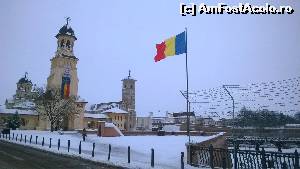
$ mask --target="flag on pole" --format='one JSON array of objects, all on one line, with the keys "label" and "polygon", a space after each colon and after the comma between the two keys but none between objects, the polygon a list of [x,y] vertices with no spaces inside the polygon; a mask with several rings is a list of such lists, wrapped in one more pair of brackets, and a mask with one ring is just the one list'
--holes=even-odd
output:
[{"label": "flag on pole", "polygon": [[63,76],[62,78],[61,93],[62,98],[68,98],[70,94],[70,77]]},{"label": "flag on pole", "polygon": [[181,54],[186,53],[186,41],[185,32],[183,32],[166,40],[159,44],[156,44],[157,53],[155,57],[154,58],[155,62],[157,62],[167,57]]}]

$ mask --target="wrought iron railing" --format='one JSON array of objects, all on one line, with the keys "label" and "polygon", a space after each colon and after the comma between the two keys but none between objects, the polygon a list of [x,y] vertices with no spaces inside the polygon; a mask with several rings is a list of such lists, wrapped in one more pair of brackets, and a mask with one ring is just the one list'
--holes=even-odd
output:
[{"label": "wrought iron railing", "polygon": [[195,145],[191,145],[190,150],[190,164],[194,166],[202,167],[204,166],[214,168],[223,168],[246,169],[265,169],[269,168],[276,169],[299,169],[299,155],[296,149],[294,153],[269,152],[266,152],[263,148],[259,151],[251,150],[240,150],[236,147],[233,149],[212,148],[212,146],[206,147],[202,147]]}]

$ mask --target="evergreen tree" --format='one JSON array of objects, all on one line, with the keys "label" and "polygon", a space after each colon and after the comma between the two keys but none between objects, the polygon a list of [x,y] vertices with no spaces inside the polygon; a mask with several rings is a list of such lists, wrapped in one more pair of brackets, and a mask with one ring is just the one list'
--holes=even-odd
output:
[{"label": "evergreen tree", "polygon": [[20,127],[20,117],[17,111],[16,110],[15,114],[9,117],[8,117],[7,121],[6,125],[7,123],[7,127],[13,129],[11,130],[15,130],[15,129]]}]

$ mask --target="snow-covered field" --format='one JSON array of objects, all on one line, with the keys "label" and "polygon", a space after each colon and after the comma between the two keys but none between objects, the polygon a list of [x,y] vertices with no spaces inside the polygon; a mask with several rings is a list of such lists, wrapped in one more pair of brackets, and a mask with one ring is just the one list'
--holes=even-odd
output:
[{"label": "snow-covered field", "polygon": [[[99,162],[118,165],[130,168],[151,168],[150,161],[151,163],[151,148],[154,149],[155,168],[170,169],[180,168],[180,155],[183,151],[186,159],[186,149],[185,144],[188,140],[187,136],[132,136],[110,137],[98,137],[94,134],[89,134],[87,137],[85,142],[82,142],[82,151],[80,156],[78,152],[79,143],[82,139],[81,134],[73,132],[65,133],[61,135],[57,132],[42,131],[22,130],[11,131],[11,138],[13,132],[15,137],[18,135],[18,140],[9,140],[12,142],[20,144],[25,144],[24,139],[26,134],[27,140],[26,145],[58,153],[73,155]],[[201,142],[216,137],[217,135],[212,136],[191,136],[191,142]],[[127,149],[129,145],[131,149],[131,163],[127,164]],[[108,160],[108,145],[111,144],[111,157],[109,162]],[[71,140],[70,152],[67,152],[67,140]],[[95,142],[95,157],[92,157],[92,146]],[[58,138],[61,142],[60,151],[57,150]],[[49,149],[49,141],[52,137],[52,147]],[[35,144],[35,136],[38,136],[38,145]],[[45,137],[45,144],[42,148],[42,138]],[[185,160],[185,168],[191,169],[195,167],[187,166]],[[31,145],[29,142],[30,135],[33,136]],[[22,142],[20,142],[21,133],[23,138]]]}]

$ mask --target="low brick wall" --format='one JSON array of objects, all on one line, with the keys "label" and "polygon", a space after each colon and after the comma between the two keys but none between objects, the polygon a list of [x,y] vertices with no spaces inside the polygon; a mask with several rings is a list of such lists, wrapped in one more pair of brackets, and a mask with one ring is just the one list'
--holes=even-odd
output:
[{"label": "low brick wall", "polygon": [[226,142],[226,133],[225,135],[221,135],[209,140],[204,141],[200,143],[197,143],[197,146],[204,147],[209,147],[211,145],[215,148],[226,148],[224,149],[228,148],[228,146]]}]

